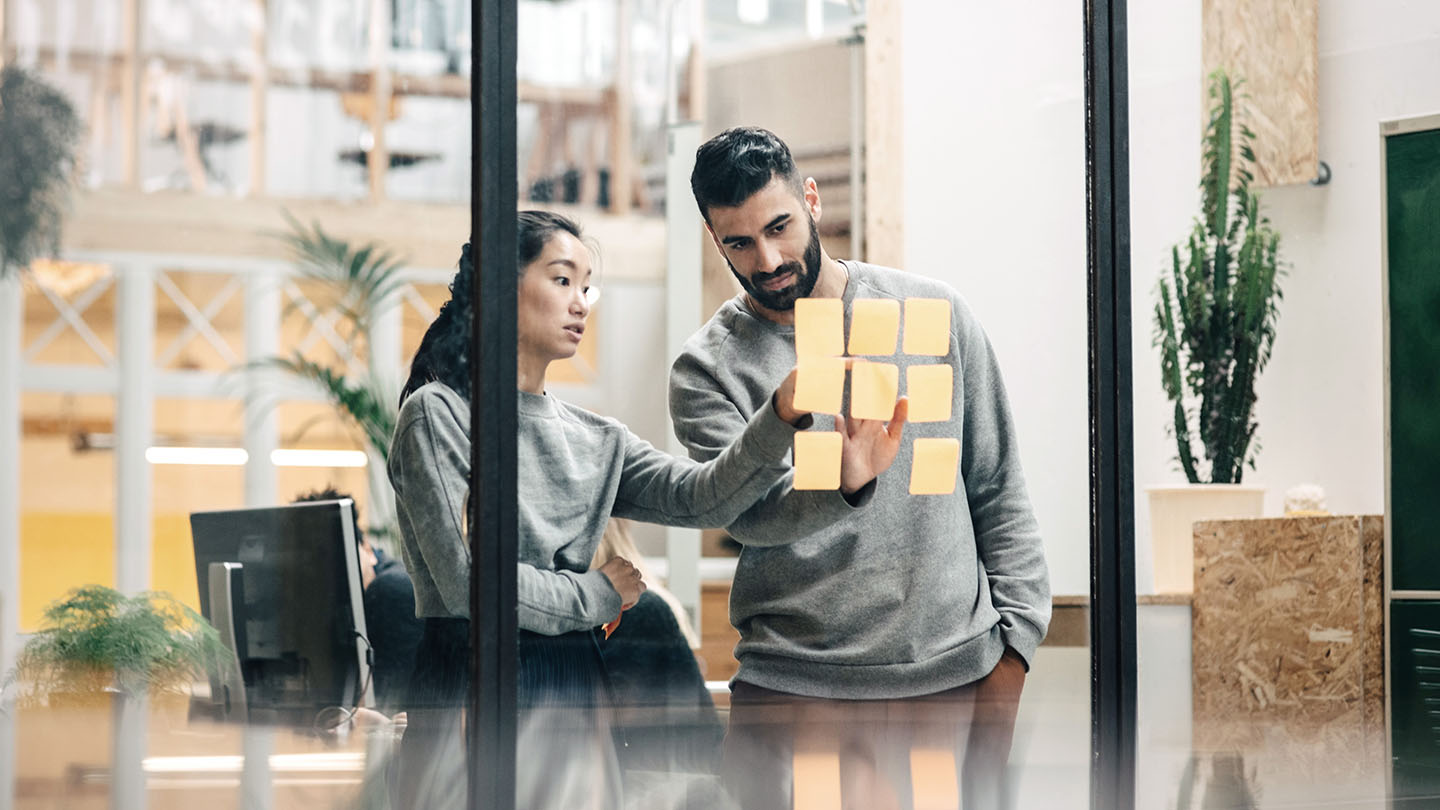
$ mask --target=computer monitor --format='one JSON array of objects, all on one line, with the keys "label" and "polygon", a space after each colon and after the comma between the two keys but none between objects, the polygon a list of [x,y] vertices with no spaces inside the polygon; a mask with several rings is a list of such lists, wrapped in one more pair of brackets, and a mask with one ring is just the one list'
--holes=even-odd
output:
[{"label": "computer monitor", "polygon": [[190,517],[201,612],[218,630],[235,654],[243,684],[227,683],[221,673],[212,673],[212,695],[228,718],[251,722],[306,726],[315,724],[323,708],[374,706],[361,579],[351,499],[272,507],[193,513]]}]

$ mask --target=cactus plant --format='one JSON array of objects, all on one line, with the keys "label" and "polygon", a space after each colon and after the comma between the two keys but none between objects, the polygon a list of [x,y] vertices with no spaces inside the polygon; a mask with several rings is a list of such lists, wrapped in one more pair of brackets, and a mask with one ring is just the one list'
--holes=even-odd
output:
[{"label": "cactus plant", "polygon": [[[1237,89],[1222,69],[1209,76],[1210,116],[1203,140],[1202,209],[1186,242],[1172,247],[1170,272],[1161,276],[1155,314],[1155,345],[1161,349],[1162,385],[1174,408],[1172,432],[1176,440],[1180,465],[1191,483],[1240,483],[1245,465],[1253,468],[1256,451],[1255,382],[1272,354],[1280,298],[1279,236],[1260,212],[1260,197],[1250,189],[1255,161],[1252,132],[1237,115]],[[1199,435],[1198,453],[1192,439]]]}]

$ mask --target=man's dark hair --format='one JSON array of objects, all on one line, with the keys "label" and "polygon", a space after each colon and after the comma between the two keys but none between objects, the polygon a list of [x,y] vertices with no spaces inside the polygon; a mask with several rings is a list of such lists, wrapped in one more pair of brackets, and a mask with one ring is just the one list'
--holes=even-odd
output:
[{"label": "man's dark hair", "polygon": [[296,504],[300,503],[351,499],[351,508],[356,542],[358,546],[364,543],[364,537],[359,518],[358,508],[352,495],[338,491],[333,485],[328,485],[324,488],[311,491],[296,497],[292,503]]},{"label": "man's dark hair", "polygon": [[697,150],[696,161],[691,177],[692,192],[703,217],[709,222],[709,211],[712,206],[736,207],[769,184],[774,177],[784,180],[799,198],[803,196],[802,181],[790,151],[786,144],[772,132],[758,127],[735,127],[722,132],[705,143]]}]

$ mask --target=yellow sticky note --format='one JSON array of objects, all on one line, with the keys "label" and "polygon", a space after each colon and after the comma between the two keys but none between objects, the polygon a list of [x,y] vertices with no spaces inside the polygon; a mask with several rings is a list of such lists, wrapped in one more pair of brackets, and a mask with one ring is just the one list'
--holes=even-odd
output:
[{"label": "yellow sticky note", "polygon": [[906,396],[909,400],[908,422],[931,422],[948,421],[952,413],[953,389],[953,367],[947,363],[911,366],[907,368]]},{"label": "yellow sticky note", "polygon": [[909,492],[913,495],[942,495],[952,493],[955,489],[960,447],[956,438],[917,438],[913,445],[913,458]]},{"label": "yellow sticky note", "polygon": [[849,346],[849,353],[853,355],[891,355],[895,354],[899,325],[900,311],[899,302],[891,299],[861,299],[854,302],[852,306]]},{"label": "yellow sticky note", "polygon": [[843,396],[846,362],[844,357],[801,357],[798,363],[793,405],[799,411],[828,414],[840,414]]},{"label": "yellow sticky note", "polygon": [[821,356],[837,356],[844,355],[843,309],[841,300],[834,298],[803,298],[795,302],[795,345],[798,358]]},{"label": "yellow sticky note", "polygon": [[911,298],[905,300],[905,311],[903,349],[905,354],[918,355],[942,356],[949,353],[951,305],[949,301],[942,299],[929,299]]},{"label": "yellow sticky note", "polygon": [[850,405],[850,418],[864,419],[889,420],[893,414],[898,394],[899,371],[896,365],[887,363],[857,362],[853,364],[851,372]]},{"label": "yellow sticky note", "polygon": [[794,440],[794,476],[792,485],[794,490],[839,490],[841,481],[840,473],[842,442],[839,432],[798,432]]},{"label": "yellow sticky note", "polygon": [[912,792],[912,805],[915,810],[949,810],[960,806],[957,772],[955,765],[955,754],[952,750],[941,748],[932,749],[914,748],[910,753]]}]

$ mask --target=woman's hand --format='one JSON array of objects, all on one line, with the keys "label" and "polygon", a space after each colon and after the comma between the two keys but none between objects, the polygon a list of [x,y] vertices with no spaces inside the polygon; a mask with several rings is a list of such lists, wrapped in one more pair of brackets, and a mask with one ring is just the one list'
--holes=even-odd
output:
[{"label": "woman's hand", "polygon": [[621,557],[617,557],[608,561],[598,570],[607,577],[622,599],[622,611],[627,610],[635,604],[647,588],[638,569],[627,560]]},{"label": "woman's hand", "polygon": [[783,421],[793,425],[809,413],[805,411],[797,411],[793,405],[798,367],[793,368],[772,396],[772,403],[778,417]]},{"label": "woman's hand", "polygon": [[[798,371],[798,365],[793,367],[772,396],[772,404],[778,417],[789,424],[794,425],[803,417],[810,414],[810,411],[795,409],[794,400]],[[847,357],[843,358],[846,371],[850,372],[857,358]]]},{"label": "woman's hand", "polygon": [[908,398],[902,396],[896,403],[892,416],[888,424],[879,420],[847,419],[840,415],[835,416],[836,429],[842,436],[841,475],[841,492],[846,495],[852,495],[890,467],[897,454],[908,413]]}]

